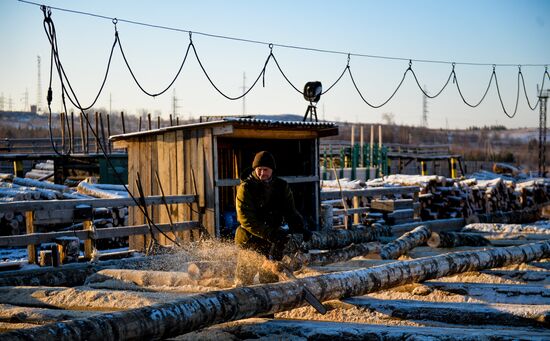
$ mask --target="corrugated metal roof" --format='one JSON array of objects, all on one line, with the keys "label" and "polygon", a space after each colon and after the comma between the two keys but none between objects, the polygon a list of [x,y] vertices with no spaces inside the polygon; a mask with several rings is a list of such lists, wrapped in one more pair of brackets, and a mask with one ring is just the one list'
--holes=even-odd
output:
[{"label": "corrugated metal roof", "polygon": [[[171,131],[178,130],[188,130],[204,128],[214,126],[218,126],[226,124],[231,124],[239,127],[285,129],[299,129],[319,131],[334,129],[338,127],[335,123],[329,122],[292,121],[260,119],[245,117],[236,117],[229,116],[218,118],[212,121],[201,122],[150,130],[129,133],[111,136],[110,140],[123,140],[134,137],[160,134]],[[333,135],[334,133],[329,134]]]},{"label": "corrugated metal roof", "polygon": [[332,128],[337,126],[331,122],[323,122],[301,121],[291,121],[273,120],[250,118],[228,117],[223,119],[224,121],[231,122],[236,122],[242,125],[261,126],[274,127],[282,127],[305,128]]}]

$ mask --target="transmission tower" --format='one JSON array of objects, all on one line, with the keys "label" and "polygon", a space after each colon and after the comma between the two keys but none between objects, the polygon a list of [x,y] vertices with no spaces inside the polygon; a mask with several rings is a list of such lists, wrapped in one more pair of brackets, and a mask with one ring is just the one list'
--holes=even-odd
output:
[{"label": "transmission tower", "polygon": [[[243,72],[243,84],[241,88],[243,92],[243,96],[246,90],[247,90],[246,83],[246,73]],[[242,115],[244,116],[246,113],[246,102],[245,97],[247,96],[244,96],[242,98]]]},{"label": "transmission tower", "polygon": [[178,100],[176,96],[176,89],[173,90],[172,105],[172,114],[174,118],[174,120],[177,116],[177,109],[181,107],[178,104]]},{"label": "transmission tower", "polygon": [[37,112],[41,112],[42,99],[41,86],[42,88],[41,81],[41,58],[38,54],[37,59],[37,94],[36,92],[37,98],[36,102],[37,108]]},{"label": "transmission tower", "polygon": [[[424,93],[423,95],[422,106],[422,115],[421,126],[424,127],[428,128],[428,110],[427,97]],[[425,85],[424,88],[424,92],[427,93],[427,90]]]},{"label": "transmission tower", "polygon": [[547,116],[546,114],[547,104],[547,100],[549,96],[550,90],[543,91],[542,89],[539,93],[539,98],[540,102],[539,109],[539,149],[538,168],[539,176],[545,177],[546,173],[545,166],[546,146],[546,135],[547,129],[546,120]]}]

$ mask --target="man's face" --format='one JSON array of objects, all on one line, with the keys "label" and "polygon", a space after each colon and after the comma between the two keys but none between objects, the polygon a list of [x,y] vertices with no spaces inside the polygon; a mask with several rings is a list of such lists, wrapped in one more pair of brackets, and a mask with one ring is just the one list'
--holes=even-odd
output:
[{"label": "man's face", "polygon": [[266,181],[270,179],[272,175],[272,169],[268,167],[264,167],[260,166],[261,167],[256,167],[254,171],[255,171],[257,177],[262,181]]}]

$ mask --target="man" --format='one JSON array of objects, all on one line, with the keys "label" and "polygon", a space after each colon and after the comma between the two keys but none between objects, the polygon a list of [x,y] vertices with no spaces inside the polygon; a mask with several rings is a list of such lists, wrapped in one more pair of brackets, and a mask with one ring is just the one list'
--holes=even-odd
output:
[{"label": "man", "polygon": [[[256,154],[252,165],[253,171],[240,185],[237,191],[236,203],[237,217],[240,224],[236,231],[235,242],[242,250],[239,254],[239,258],[237,262],[236,285],[252,285],[255,274],[259,271],[259,279],[263,284],[277,281],[276,275],[261,268],[262,260],[243,250],[255,251],[265,257],[274,260],[282,260],[284,245],[288,242],[290,233],[303,233],[304,241],[308,241],[311,237],[311,232],[304,228],[302,217],[296,210],[292,193],[287,182],[273,175],[276,168],[275,160],[271,153],[264,150]],[[288,224],[289,230],[281,228],[284,223]]]}]

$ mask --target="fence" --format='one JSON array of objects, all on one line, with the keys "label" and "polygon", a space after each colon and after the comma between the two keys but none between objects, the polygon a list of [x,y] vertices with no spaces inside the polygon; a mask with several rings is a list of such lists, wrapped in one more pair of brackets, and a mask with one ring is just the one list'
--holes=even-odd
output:
[{"label": "fence", "polygon": [[[76,237],[84,242],[84,258],[88,260],[92,258],[94,240],[118,237],[149,234],[150,225],[140,225],[109,228],[95,229],[92,220],[92,209],[100,207],[113,207],[138,206],[132,198],[120,198],[116,199],[82,199],[55,201],[43,200],[6,203],[0,204],[0,212],[25,212],[26,228],[26,235],[0,236],[0,247],[27,246],[28,262],[32,264],[37,264],[37,254],[36,245],[43,243],[53,242],[63,237]],[[35,232],[34,216],[36,211],[51,211],[72,210],[75,220],[83,221],[83,228],[79,230],[39,233]],[[176,195],[172,196],[152,196],[144,198],[145,206],[193,203],[197,202],[197,197],[193,195]],[[156,224],[155,231],[170,232],[182,231],[201,227],[198,221],[183,221],[170,224]]]}]

